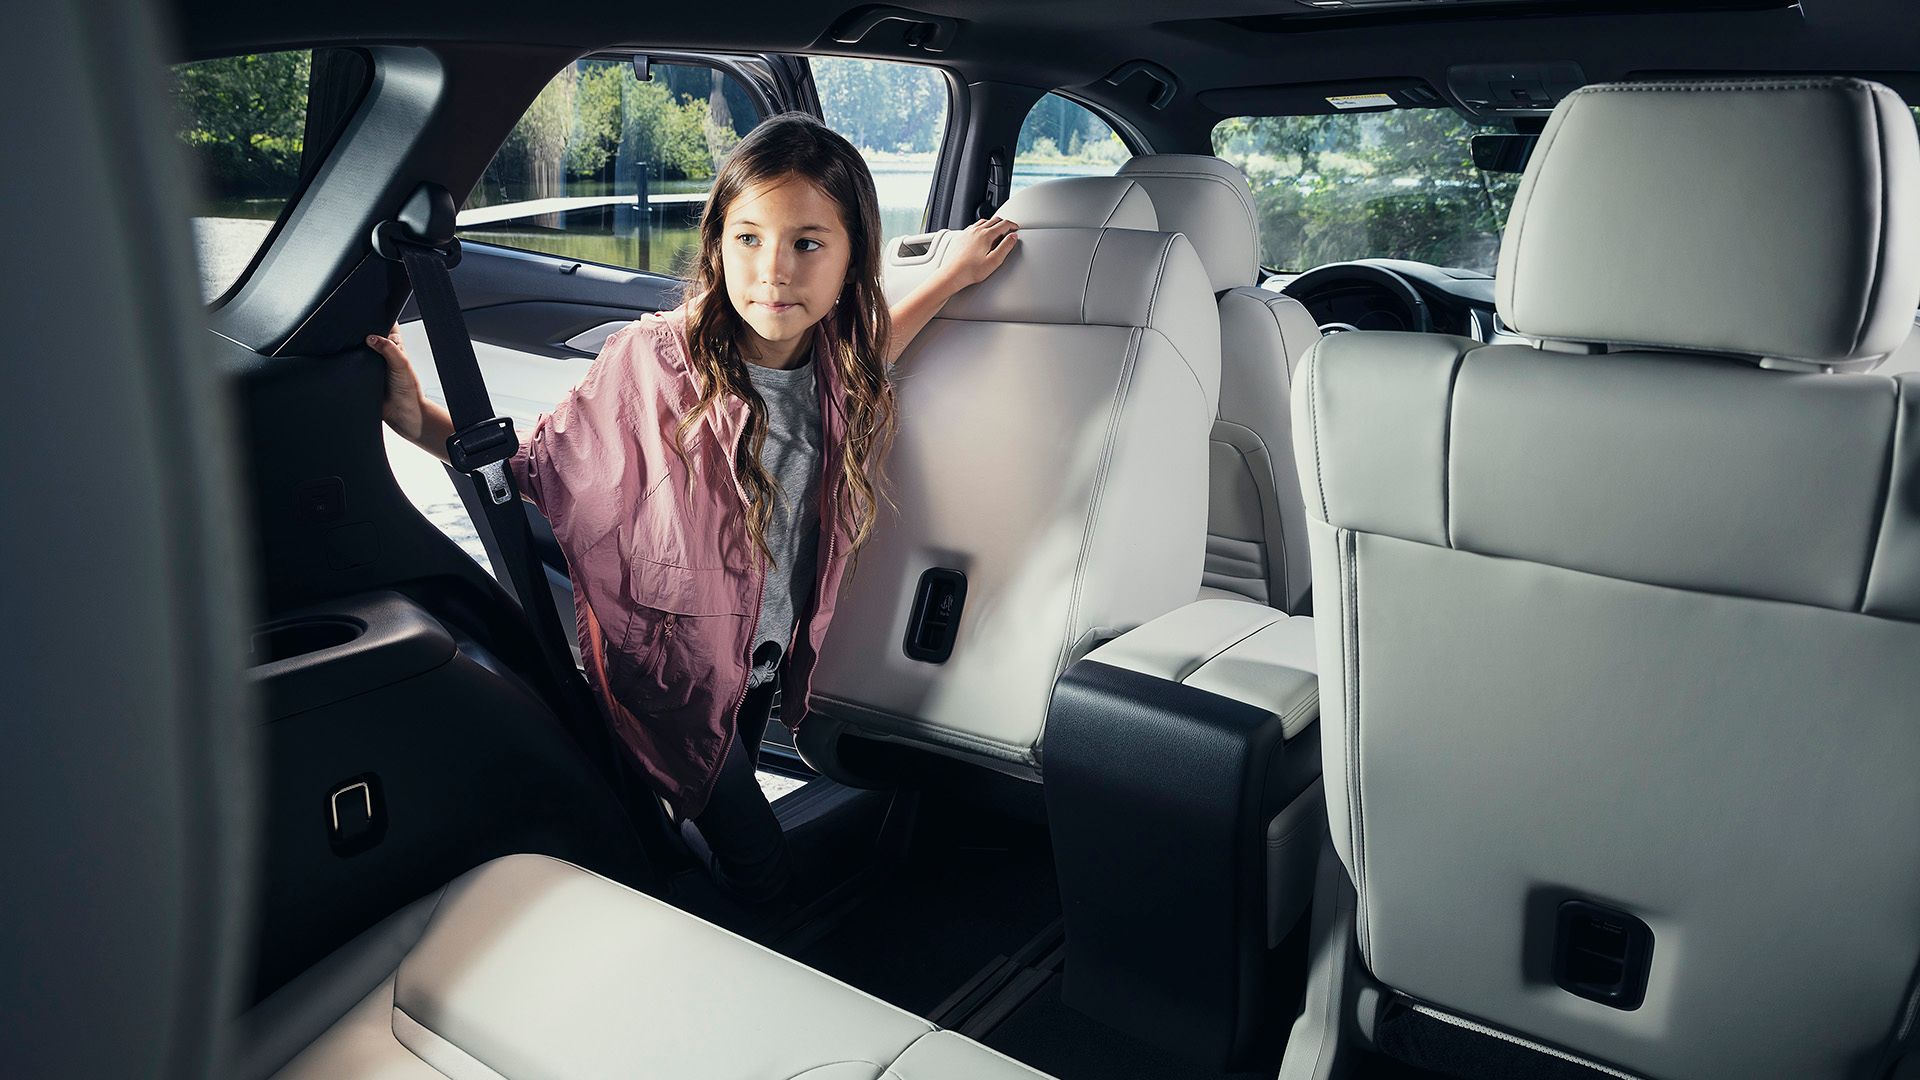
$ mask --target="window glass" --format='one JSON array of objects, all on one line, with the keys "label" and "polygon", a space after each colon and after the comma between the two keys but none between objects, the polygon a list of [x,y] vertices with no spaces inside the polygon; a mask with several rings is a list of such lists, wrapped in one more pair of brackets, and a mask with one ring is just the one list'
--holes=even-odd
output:
[{"label": "window glass", "polygon": [[697,225],[719,161],[763,117],[751,94],[732,76],[704,65],[652,63],[650,81],[640,82],[628,60],[587,59],[563,69],[542,91],[490,163],[458,217],[462,238],[662,274],[677,274],[697,245]]},{"label": "window glass", "polygon": [[202,300],[211,302],[228,291],[239,279],[265,241],[297,187],[302,174],[313,53],[309,50],[245,55],[172,66],[171,83],[181,139],[200,177],[199,204],[191,221],[199,267]]},{"label": "window glass", "polygon": [[1017,191],[1042,181],[1068,176],[1113,175],[1132,154],[1112,126],[1087,108],[1051,92],[1040,99],[1029,112],[1018,135],[1011,173],[1010,190]]},{"label": "window glass", "polygon": [[1520,176],[1481,171],[1472,164],[1470,138],[1479,128],[1448,109],[1402,109],[1371,113],[1289,117],[1238,117],[1215,126],[1212,139],[1216,154],[1240,167],[1248,176],[1256,199],[1264,264],[1293,272],[1332,262],[1364,258],[1400,258],[1491,273],[1496,265],[1500,238]]},{"label": "window glass", "polygon": [[938,71],[922,65],[827,57],[809,60],[825,122],[857,147],[873,175],[881,213],[884,239],[925,231],[928,205],[951,103],[948,84]]}]

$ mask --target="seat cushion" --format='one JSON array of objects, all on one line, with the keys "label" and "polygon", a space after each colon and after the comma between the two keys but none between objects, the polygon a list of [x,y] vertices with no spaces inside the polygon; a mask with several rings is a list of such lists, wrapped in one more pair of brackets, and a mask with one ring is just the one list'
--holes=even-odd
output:
[{"label": "seat cushion", "polygon": [[276,1075],[283,1078],[442,1077],[470,1080],[646,1076],[651,1080],[760,1080],[803,1076],[810,1080],[935,1080],[946,1077],[1039,1078],[1037,1072],[726,931],[590,872],[549,857],[519,854],[487,863],[448,886],[430,905],[423,932],[381,982]]}]

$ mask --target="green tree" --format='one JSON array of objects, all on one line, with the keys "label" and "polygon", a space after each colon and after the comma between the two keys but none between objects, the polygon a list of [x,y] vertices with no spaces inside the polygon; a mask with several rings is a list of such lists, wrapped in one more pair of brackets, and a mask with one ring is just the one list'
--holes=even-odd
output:
[{"label": "green tree", "polygon": [[813,58],[811,67],[825,122],[863,151],[895,153],[930,153],[938,150],[948,105],[946,85],[935,71],[918,65],[840,58]]},{"label": "green tree", "polygon": [[1376,113],[1294,117],[1240,117],[1223,122],[1213,131],[1216,153],[1241,165],[1254,189],[1262,237],[1263,260],[1269,265],[1298,270],[1325,263],[1364,257],[1393,257],[1491,271],[1518,177],[1481,172],[1471,161],[1470,138],[1476,128],[1447,109],[1403,109]]},{"label": "green tree", "polygon": [[173,92],[181,120],[180,135],[199,164],[210,192],[224,197],[286,196],[296,184],[300,169],[311,71],[311,51],[243,55],[174,66]]},{"label": "green tree", "polygon": [[516,188],[515,199],[536,199],[554,197],[560,193],[567,146],[573,131],[576,101],[578,96],[578,72],[571,66],[558,74],[543,89],[512,130],[493,162],[502,166],[503,180]]}]

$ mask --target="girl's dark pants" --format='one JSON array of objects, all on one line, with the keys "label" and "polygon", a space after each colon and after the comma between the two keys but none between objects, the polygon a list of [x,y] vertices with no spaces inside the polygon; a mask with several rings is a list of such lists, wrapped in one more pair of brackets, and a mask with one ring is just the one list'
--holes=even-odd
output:
[{"label": "girl's dark pants", "polygon": [[714,856],[714,870],[724,886],[744,899],[771,899],[787,885],[791,876],[786,840],[771,807],[756,779],[756,765],[779,680],[771,680],[747,692],[739,713],[735,739],[719,771],[706,807],[693,820]]}]

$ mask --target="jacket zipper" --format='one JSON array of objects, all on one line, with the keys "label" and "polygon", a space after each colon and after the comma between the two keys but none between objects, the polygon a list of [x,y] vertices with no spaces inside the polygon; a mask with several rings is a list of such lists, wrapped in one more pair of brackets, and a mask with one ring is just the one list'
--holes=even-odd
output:
[{"label": "jacket zipper", "polygon": [[[714,770],[716,776],[737,737],[739,719],[749,690],[748,686],[752,673],[751,647],[764,599],[766,566],[760,565],[757,585],[752,591],[754,598],[754,609],[749,621],[749,653],[745,658],[747,674],[743,681],[740,693],[734,704],[727,734]],[[750,507],[750,501],[738,479],[737,471],[734,471],[733,482],[743,507]],[[757,550],[754,554],[757,563],[763,562]]]}]

